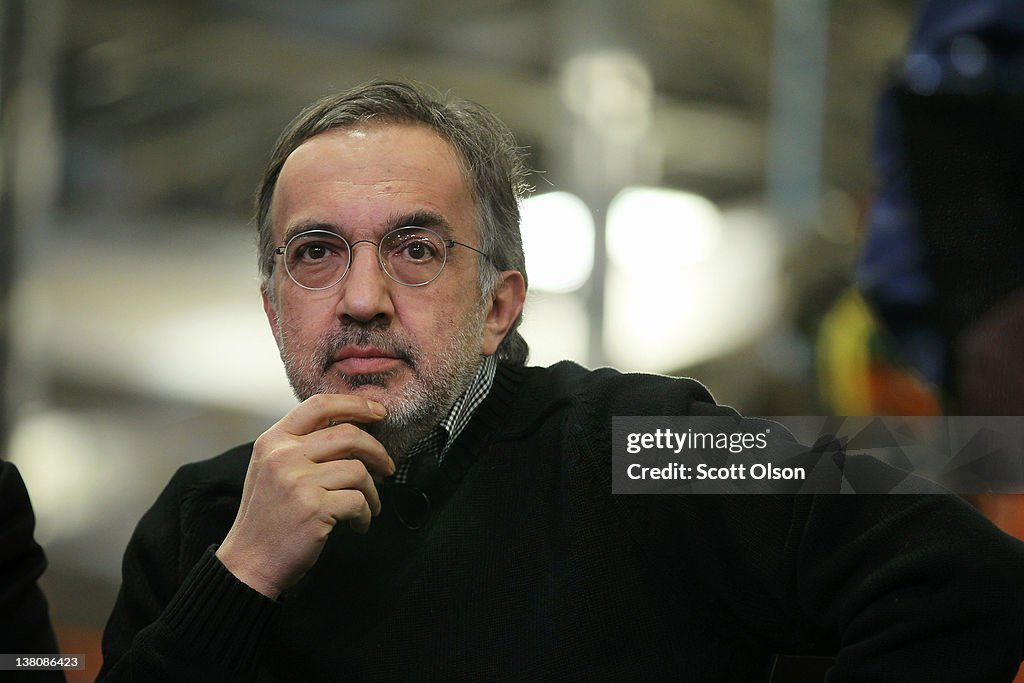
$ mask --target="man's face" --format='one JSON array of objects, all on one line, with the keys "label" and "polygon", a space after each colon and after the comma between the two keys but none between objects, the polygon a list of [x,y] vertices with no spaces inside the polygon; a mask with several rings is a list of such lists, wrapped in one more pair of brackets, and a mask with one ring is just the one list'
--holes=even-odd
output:
[{"label": "man's face", "polygon": [[[277,259],[273,283],[277,294],[272,304],[264,292],[264,303],[292,386],[300,400],[317,393],[358,394],[386,405],[390,416],[371,431],[397,456],[436,425],[470,381],[483,353],[493,353],[493,344],[485,343],[484,324],[489,308],[482,303],[477,278],[477,254],[460,246],[450,249],[444,270],[436,280],[422,287],[408,287],[391,280],[378,266],[376,246],[364,242],[352,248],[350,269],[342,281],[322,292],[302,289],[287,276],[281,257]],[[274,244],[284,244],[290,236],[309,229],[331,230],[352,243],[365,239],[377,244],[388,231],[411,224],[428,227],[446,237],[478,247],[477,214],[471,192],[453,148],[427,127],[402,124],[373,124],[325,132],[306,141],[287,158],[277,182],[271,212]]]}]

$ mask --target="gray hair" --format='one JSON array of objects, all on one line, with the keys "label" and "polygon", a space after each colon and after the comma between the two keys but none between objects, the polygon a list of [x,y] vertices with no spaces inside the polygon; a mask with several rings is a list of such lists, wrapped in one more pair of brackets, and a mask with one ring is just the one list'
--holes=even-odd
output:
[{"label": "gray hair", "polygon": [[[491,265],[481,261],[479,271],[479,287],[485,300],[497,289],[499,270],[517,270],[527,278],[520,229],[520,202],[530,190],[522,149],[517,147],[511,130],[492,113],[477,103],[451,96],[433,96],[420,87],[401,82],[371,82],[341,93],[325,96],[304,109],[285,129],[276,142],[257,194],[255,210],[260,274],[269,297],[273,300],[272,278],[275,264],[270,211],[278,177],[288,156],[305,141],[327,130],[352,127],[370,121],[385,123],[414,123],[429,126],[457,151],[462,160],[475,202],[480,223],[481,250],[490,256]],[[517,365],[525,364],[530,349],[519,333],[520,314],[497,350],[498,359]]]}]

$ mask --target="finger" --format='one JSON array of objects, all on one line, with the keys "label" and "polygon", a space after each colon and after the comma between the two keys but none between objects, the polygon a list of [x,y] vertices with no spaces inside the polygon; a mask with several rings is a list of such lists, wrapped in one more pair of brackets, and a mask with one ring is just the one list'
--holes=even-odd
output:
[{"label": "finger", "polygon": [[315,466],[311,470],[311,481],[322,488],[328,491],[355,490],[360,492],[366,501],[373,516],[377,516],[381,509],[381,501],[375,484],[370,474],[362,462],[354,460],[324,462]]},{"label": "finger", "polygon": [[348,521],[352,529],[358,533],[365,533],[369,528],[372,518],[370,507],[360,491],[354,490],[343,490],[341,491],[329,491],[325,494],[328,507],[333,517],[338,521]]},{"label": "finger", "polygon": [[355,395],[339,394],[317,394],[304,401],[282,418],[275,426],[293,435],[305,435],[339,422],[375,422],[386,416],[386,408],[380,404]]},{"label": "finger", "polygon": [[395,464],[383,446],[371,435],[351,423],[344,423],[300,437],[304,455],[316,464],[334,460],[355,459],[361,461],[372,473],[382,476],[391,476],[395,471]]}]

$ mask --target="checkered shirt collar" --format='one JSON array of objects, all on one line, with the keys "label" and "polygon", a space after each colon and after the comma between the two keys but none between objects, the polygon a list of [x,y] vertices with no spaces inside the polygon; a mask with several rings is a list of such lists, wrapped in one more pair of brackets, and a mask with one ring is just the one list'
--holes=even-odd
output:
[{"label": "checkered shirt collar", "polygon": [[484,358],[480,364],[468,388],[455,402],[452,407],[436,428],[422,440],[414,445],[398,465],[394,480],[398,483],[406,483],[414,460],[423,457],[433,457],[440,465],[451,446],[469,422],[478,407],[487,396],[493,384],[497,366],[497,360],[495,354]]}]

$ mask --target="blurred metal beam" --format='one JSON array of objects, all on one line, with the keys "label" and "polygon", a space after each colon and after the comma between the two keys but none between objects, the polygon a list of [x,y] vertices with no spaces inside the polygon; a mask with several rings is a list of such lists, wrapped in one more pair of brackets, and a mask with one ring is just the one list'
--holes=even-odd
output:
[{"label": "blurred metal beam", "polygon": [[9,0],[3,7],[3,80],[0,92],[0,164],[0,186],[3,202],[0,220],[4,243],[4,263],[2,267],[5,301],[0,322],[4,337],[3,426],[9,428],[23,402],[45,397],[47,390],[47,371],[36,342],[47,329],[47,306],[38,289],[26,285],[28,271],[46,255],[50,222],[58,194],[61,174],[61,149],[56,127],[55,92],[58,81],[58,62],[62,47],[63,0]]},{"label": "blurred metal beam", "polygon": [[772,107],[770,117],[770,152],[767,173],[768,198],[785,229],[791,234],[816,225],[820,218],[820,206],[822,191],[822,158],[825,96],[827,84],[828,47],[828,0],[774,0],[775,13],[774,24]]},{"label": "blurred metal beam", "polygon": [[[14,237],[12,195],[10,170],[13,166],[12,140],[13,132],[6,106],[14,75],[20,43],[15,27],[20,21],[23,3],[12,0],[3,0],[0,4],[0,387],[8,387],[8,367],[10,358],[12,315],[11,292],[13,281],[13,249]],[[10,414],[6,389],[0,409],[0,458],[7,457],[5,445],[10,432]]]}]

